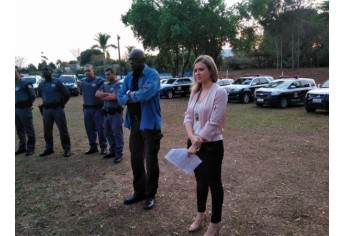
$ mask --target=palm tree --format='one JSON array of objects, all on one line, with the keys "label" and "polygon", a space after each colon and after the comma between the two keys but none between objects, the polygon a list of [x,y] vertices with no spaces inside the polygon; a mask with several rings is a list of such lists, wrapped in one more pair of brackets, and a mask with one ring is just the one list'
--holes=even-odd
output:
[{"label": "palm tree", "polygon": [[115,49],[117,49],[117,46],[110,44],[108,46],[108,41],[111,37],[111,36],[105,33],[99,33],[95,36],[97,37],[95,39],[93,39],[99,43],[95,45],[93,45],[91,49],[101,49],[103,52],[103,66],[105,70],[105,63],[106,53],[109,58],[109,53],[107,49],[111,47]]}]

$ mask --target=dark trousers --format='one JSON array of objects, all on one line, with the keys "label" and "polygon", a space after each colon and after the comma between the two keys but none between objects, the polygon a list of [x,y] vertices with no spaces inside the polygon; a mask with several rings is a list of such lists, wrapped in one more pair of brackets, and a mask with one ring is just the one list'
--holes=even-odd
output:
[{"label": "dark trousers", "polygon": [[104,124],[106,136],[109,146],[109,152],[113,154],[115,154],[116,158],[121,158],[123,154],[124,139],[123,136],[123,130],[122,126],[123,122],[123,114],[121,113],[116,113],[114,114],[107,114],[104,118]]},{"label": "dark trousers", "polygon": [[[131,125],[129,141],[129,146],[131,154],[131,163],[133,175],[133,181],[134,193],[139,194],[144,194],[148,197],[155,197],[158,188],[159,172],[158,158],[158,154],[160,147],[160,140],[162,137],[161,130],[148,130],[140,131],[140,120],[132,119],[131,121]],[[146,171],[145,168],[145,163],[146,165]]]},{"label": "dark trousers", "polygon": [[67,126],[67,121],[65,115],[64,109],[62,107],[58,107],[56,108],[46,109],[45,107],[43,110],[43,115],[44,133],[45,143],[46,141],[45,149],[48,150],[53,150],[53,128],[54,122],[55,122],[58,128],[60,136],[60,140],[63,148],[65,151],[70,150],[71,145],[70,140],[70,138]]},{"label": "dark trousers", "polygon": [[[204,143],[196,154],[203,162],[194,170],[197,184],[197,208],[198,212],[205,212],[207,199],[209,189],[210,187],[211,193],[212,210],[211,223],[218,223],[221,221],[222,213],[222,208],[224,196],[224,192],[221,177],[221,172],[222,162],[224,154],[224,150],[223,141],[221,140],[219,141]],[[188,141],[188,148],[191,144],[190,139]]]},{"label": "dark trousers", "polygon": [[91,149],[97,149],[98,145],[97,140],[97,135],[98,137],[99,145],[101,149],[106,149],[107,147],[107,142],[104,129],[104,120],[103,115],[101,110],[96,108],[84,108],[84,123],[89,143]]},{"label": "dark trousers", "polygon": [[19,140],[19,148],[17,149],[31,151],[35,150],[35,145],[36,139],[35,132],[33,124],[32,108],[30,107],[28,108],[15,108],[15,124],[16,130]]}]

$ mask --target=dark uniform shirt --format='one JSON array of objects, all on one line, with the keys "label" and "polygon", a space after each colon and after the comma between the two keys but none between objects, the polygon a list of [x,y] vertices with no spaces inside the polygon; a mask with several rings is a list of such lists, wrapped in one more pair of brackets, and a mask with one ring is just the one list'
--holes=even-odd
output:
[{"label": "dark uniform shirt", "polygon": [[[107,93],[112,93],[117,94],[118,89],[120,88],[120,84],[116,81],[113,82],[105,83],[104,84],[100,90]],[[116,108],[120,106],[117,100],[117,99],[115,100],[105,100],[104,103],[104,108],[107,110],[112,108]]]},{"label": "dark uniform shirt", "polygon": [[53,104],[64,103],[62,104],[63,106],[65,102],[67,102],[70,96],[69,92],[65,85],[59,80],[54,78],[50,81],[43,80],[39,85],[38,88],[38,95],[42,97],[44,105],[45,104]]},{"label": "dark uniform shirt", "polygon": [[27,104],[27,106],[31,106],[34,99],[33,99],[36,95],[32,85],[31,83],[26,81],[22,79],[19,79],[19,81],[15,83],[15,103],[18,104]]},{"label": "dark uniform shirt", "polygon": [[80,93],[82,96],[83,94],[84,105],[92,106],[99,105],[101,106],[103,103],[101,100],[96,97],[95,96],[96,91],[99,90],[104,83],[104,80],[101,78],[95,77],[95,78],[91,80],[85,77],[81,80]]}]

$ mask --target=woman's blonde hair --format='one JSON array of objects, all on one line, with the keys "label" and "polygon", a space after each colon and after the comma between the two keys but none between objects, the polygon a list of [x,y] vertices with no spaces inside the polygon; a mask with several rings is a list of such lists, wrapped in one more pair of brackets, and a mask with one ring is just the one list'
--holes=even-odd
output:
[{"label": "woman's blonde hair", "polygon": [[201,88],[201,84],[195,81],[195,74],[194,70],[195,64],[200,62],[206,65],[206,66],[211,72],[211,79],[213,83],[216,83],[218,79],[218,70],[216,65],[212,57],[208,55],[200,55],[195,61],[193,65],[193,80],[194,82],[192,88],[191,86],[191,91],[193,91],[195,92],[200,90]]}]

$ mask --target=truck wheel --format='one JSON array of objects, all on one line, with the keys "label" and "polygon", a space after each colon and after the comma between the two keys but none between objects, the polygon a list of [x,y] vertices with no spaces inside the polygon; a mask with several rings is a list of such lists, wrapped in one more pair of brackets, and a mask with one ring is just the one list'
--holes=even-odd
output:
[{"label": "truck wheel", "polygon": [[172,90],[168,90],[166,93],[166,97],[169,99],[172,99],[174,96],[174,94]]},{"label": "truck wheel", "polygon": [[247,104],[250,102],[250,97],[248,93],[245,93],[242,98],[242,103]]}]

